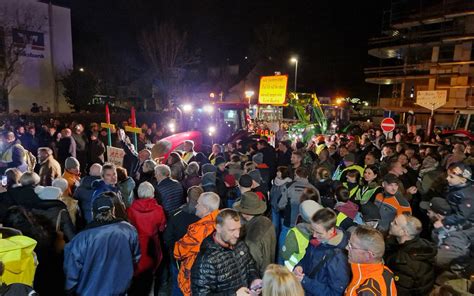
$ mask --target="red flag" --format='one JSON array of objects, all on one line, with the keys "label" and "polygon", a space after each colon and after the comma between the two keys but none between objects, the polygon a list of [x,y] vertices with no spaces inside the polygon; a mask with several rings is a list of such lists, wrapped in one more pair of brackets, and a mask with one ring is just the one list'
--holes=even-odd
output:
[{"label": "red flag", "polygon": [[135,108],[133,107],[131,107],[131,119],[132,127],[136,127],[136,119]]},{"label": "red flag", "polygon": [[110,123],[110,114],[108,105],[107,103],[105,107],[106,117],[106,121],[109,125]]}]

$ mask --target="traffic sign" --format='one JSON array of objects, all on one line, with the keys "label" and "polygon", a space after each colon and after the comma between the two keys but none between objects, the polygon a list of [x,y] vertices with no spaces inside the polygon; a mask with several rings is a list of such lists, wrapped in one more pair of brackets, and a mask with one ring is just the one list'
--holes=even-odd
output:
[{"label": "traffic sign", "polygon": [[396,123],[395,123],[394,119],[387,117],[389,118],[384,118],[381,123],[381,129],[386,133],[392,132],[395,128]]}]

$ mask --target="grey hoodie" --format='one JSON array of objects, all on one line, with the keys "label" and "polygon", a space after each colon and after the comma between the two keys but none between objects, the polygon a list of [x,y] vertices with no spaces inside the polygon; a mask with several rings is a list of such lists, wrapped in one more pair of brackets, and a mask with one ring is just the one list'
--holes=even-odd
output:
[{"label": "grey hoodie", "polygon": [[[311,188],[318,191],[313,185],[309,183],[308,179],[298,178],[300,177],[295,177],[295,182],[287,184],[283,188],[282,192],[282,196],[278,204],[279,210],[284,210],[289,200],[291,204],[291,214],[290,221],[289,225],[283,225],[290,228],[296,225],[297,216],[299,212],[300,198],[305,188]],[[284,221],[288,219],[288,217],[284,217]]]}]

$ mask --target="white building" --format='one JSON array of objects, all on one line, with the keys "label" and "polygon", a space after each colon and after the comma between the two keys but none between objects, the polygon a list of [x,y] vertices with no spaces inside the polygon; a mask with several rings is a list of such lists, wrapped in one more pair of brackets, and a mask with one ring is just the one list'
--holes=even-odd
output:
[{"label": "white building", "polygon": [[0,79],[4,75],[12,56],[10,48],[20,49],[21,53],[17,63],[15,63],[15,70],[6,88],[11,91],[8,97],[8,111],[18,110],[23,113],[30,111],[32,103],[36,103],[45,110],[49,109],[53,112],[67,112],[71,110],[65,100],[58,78],[73,67],[71,24],[71,16],[69,8],[52,5],[34,0],[0,0],[0,55]]}]

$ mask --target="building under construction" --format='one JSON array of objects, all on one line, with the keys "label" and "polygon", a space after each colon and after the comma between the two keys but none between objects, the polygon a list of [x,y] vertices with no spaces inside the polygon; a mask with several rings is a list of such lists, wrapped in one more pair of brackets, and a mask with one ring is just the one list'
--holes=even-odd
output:
[{"label": "building under construction", "polygon": [[474,108],[474,0],[393,0],[390,9],[384,13],[381,36],[369,40],[369,49],[368,54],[377,58],[378,66],[365,68],[366,82],[379,85],[379,94],[387,94],[379,96],[379,105],[387,110],[391,110],[402,113],[412,109],[421,115],[418,124],[424,124],[423,116],[429,117],[429,110],[416,105],[417,92],[429,90],[447,90],[447,103],[436,111],[436,120],[439,125],[450,125],[455,111],[465,109]]}]

